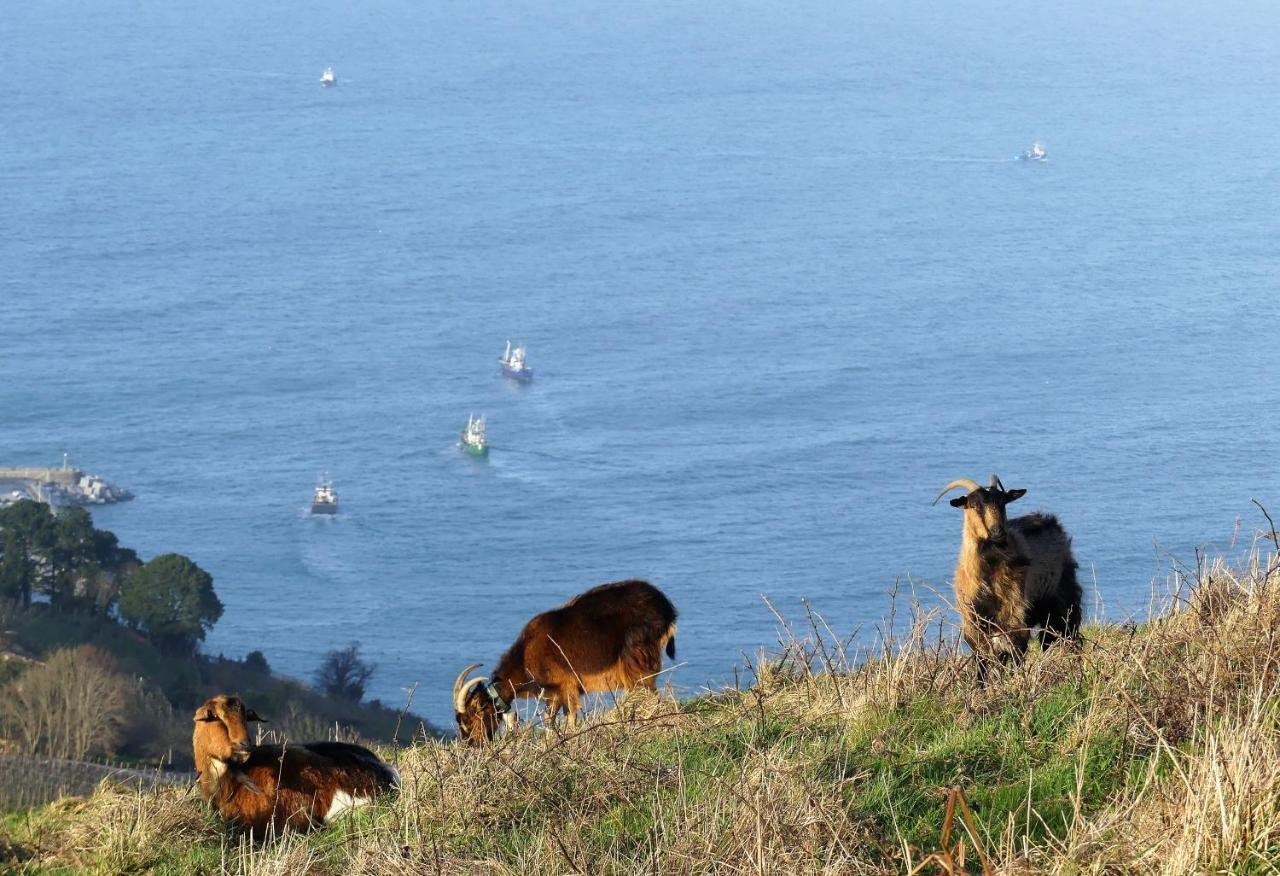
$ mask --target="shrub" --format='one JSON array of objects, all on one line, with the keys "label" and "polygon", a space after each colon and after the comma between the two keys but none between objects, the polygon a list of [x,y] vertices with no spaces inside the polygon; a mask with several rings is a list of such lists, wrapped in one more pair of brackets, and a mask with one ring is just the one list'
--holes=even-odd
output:
[{"label": "shrub", "polygon": [[126,726],[132,687],[130,680],[118,672],[115,661],[111,656],[91,646],[55,651],[44,664],[33,666],[7,686],[3,694],[6,706],[3,714],[7,732],[15,738],[24,753],[64,759],[82,759],[91,755],[106,755],[114,753]]}]

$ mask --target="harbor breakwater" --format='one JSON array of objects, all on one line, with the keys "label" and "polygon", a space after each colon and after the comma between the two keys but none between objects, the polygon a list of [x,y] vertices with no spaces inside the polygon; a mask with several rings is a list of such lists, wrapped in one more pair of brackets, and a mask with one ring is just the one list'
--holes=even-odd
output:
[{"label": "harbor breakwater", "polygon": [[128,490],[112,484],[99,476],[89,474],[65,464],[59,468],[22,467],[14,468],[0,468],[0,507],[25,499],[31,499],[56,506],[73,505],[99,505],[123,501],[133,497]]}]

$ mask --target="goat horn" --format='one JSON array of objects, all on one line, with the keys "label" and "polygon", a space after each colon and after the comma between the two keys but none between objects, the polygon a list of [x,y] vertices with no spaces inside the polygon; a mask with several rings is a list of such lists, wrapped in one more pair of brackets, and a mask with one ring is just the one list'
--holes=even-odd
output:
[{"label": "goat horn", "polygon": [[472,690],[485,684],[490,680],[487,676],[478,676],[468,681],[461,690],[458,702],[460,712],[465,708],[466,701]]},{"label": "goat horn", "polygon": [[964,487],[969,493],[981,488],[976,482],[970,479],[964,478],[954,480],[944,487],[931,504],[936,505],[939,500],[948,492],[958,487]]},{"label": "goat horn", "polygon": [[1002,483],[997,475],[993,473],[991,479],[991,488],[998,489],[1004,492],[1004,488]]},{"label": "goat horn", "polygon": [[459,675],[455,681],[453,693],[455,708],[455,712],[462,712],[465,699],[465,695],[469,690],[464,691],[463,686],[464,682],[472,671],[484,665],[480,663],[474,663],[465,668]]}]

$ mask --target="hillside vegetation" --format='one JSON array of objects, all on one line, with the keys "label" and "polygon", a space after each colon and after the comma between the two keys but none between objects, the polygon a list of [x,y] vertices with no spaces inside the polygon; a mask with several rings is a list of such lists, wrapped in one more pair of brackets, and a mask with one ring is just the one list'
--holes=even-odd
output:
[{"label": "hillside vegetation", "polygon": [[[84,508],[55,508],[25,499],[0,508],[0,809],[47,801],[69,789],[83,788],[89,777],[103,774],[85,761],[107,759],[140,768],[190,767],[191,715],[199,704],[216,693],[239,692],[275,718],[273,729],[293,738],[357,737],[386,742],[411,737],[421,719],[374,702],[362,703],[365,685],[375,668],[360,658],[358,642],[330,652],[317,668],[314,686],[272,674],[266,655],[256,649],[238,660],[203,654],[198,647],[224,610],[210,575],[187,557],[169,552],[144,561],[109,531],[98,529]],[[157,782],[175,778],[156,774]]]},{"label": "hillside vegetation", "polygon": [[1176,577],[1171,603],[1146,623],[1089,628],[1083,653],[1033,652],[1020,670],[1002,672],[984,689],[975,685],[973,664],[955,644],[952,614],[916,614],[911,633],[867,655],[845,654],[819,621],[808,635],[793,639],[737,689],[684,702],[634,693],[572,733],[525,728],[482,750],[420,737],[409,747],[384,751],[404,772],[402,793],[325,831],[256,845],[217,823],[194,795],[178,787],[138,792],[105,782],[93,795],[7,816],[0,827],[0,852],[16,872],[315,873],[904,873],[938,850],[947,789],[960,788],[974,810],[975,837],[957,823],[950,845],[963,844],[967,869],[1007,873],[1275,873],[1280,865],[1280,575],[1273,557],[1263,555],[1242,571],[1218,565]]},{"label": "hillside vegetation", "polygon": [[[274,674],[260,654],[242,660],[194,653],[175,654],[106,617],[58,612],[47,605],[35,604],[27,608],[0,604],[0,690],[10,701],[0,718],[0,754],[45,754],[57,757],[102,756],[121,757],[139,764],[171,763],[182,768],[190,765],[191,713],[211,694],[235,690],[254,702],[290,735],[331,736],[336,726],[340,734],[390,742],[399,724],[407,740],[419,726],[421,719],[374,702],[328,695],[296,680]],[[50,750],[48,733],[35,751],[24,751],[15,723],[19,687],[28,692],[36,672],[74,668],[98,704],[111,693],[118,701],[115,709],[125,716],[120,726],[97,729],[107,743],[87,752]],[[72,671],[50,677],[49,685],[60,683],[65,690]],[[74,706],[60,696],[49,708]],[[0,775],[0,793],[5,781]]]}]

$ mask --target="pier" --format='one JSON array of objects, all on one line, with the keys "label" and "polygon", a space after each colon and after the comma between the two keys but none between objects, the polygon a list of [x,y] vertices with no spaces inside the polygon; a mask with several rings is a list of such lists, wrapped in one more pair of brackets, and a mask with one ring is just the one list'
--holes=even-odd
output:
[{"label": "pier", "polygon": [[72,466],[64,453],[63,466],[56,468],[26,467],[0,468],[0,508],[26,498],[56,506],[71,505],[96,505],[113,503],[133,498],[129,491],[114,485],[96,475],[88,474]]}]

